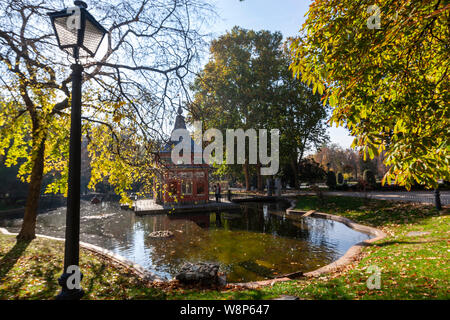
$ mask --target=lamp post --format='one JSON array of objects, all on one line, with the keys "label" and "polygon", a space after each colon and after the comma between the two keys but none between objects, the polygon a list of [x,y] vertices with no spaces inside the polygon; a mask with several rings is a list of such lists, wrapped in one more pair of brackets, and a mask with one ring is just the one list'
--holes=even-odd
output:
[{"label": "lamp post", "polygon": [[438,211],[442,210],[442,208],[440,196],[439,185],[438,185],[434,191],[435,199],[435,206]]},{"label": "lamp post", "polygon": [[58,46],[63,50],[73,55],[75,62],[71,67],[72,73],[71,120],[69,158],[68,193],[67,204],[64,261],[64,271],[58,281],[62,289],[56,299],[71,300],[80,299],[84,293],[80,285],[82,275],[78,268],[79,260],[80,203],[81,144],[81,93],[83,68],[79,61],[80,56],[94,57],[107,31],[102,27],[86,9],[87,5],[82,1],[74,1],[75,7],[65,9],[61,11],[48,13],[58,41]]}]

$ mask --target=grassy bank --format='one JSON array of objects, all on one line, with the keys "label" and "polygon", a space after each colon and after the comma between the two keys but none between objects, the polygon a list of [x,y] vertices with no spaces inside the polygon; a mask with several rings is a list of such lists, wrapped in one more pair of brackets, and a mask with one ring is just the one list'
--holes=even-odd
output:
[{"label": "grassy bank", "polygon": [[[305,299],[450,299],[449,287],[450,275],[448,258],[449,254],[450,222],[447,211],[440,214],[431,206],[343,197],[327,197],[324,202],[319,202],[317,198],[309,196],[298,197],[297,208],[305,210],[315,209],[319,211],[345,216],[357,222],[379,228],[387,233],[388,237],[366,248],[357,261],[339,272],[316,279],[290,281],[260,288],[256,290],[241,290],[231,286],[220,291],[216,290],[188,289],[175,286],[157,286],[145,283],[137,279],[131,271],[121,266],[116,265],[85,250],[81,251],[80,265],[84,274],[83,285],[87,299],[269,299],[284,294],[298,296]],[[57,277],[62,273],[63,243],[42,239],[37,239],[27,244],[15,244],[15,237],[0,235],[0,299],[24,298],[29,299],[45,299],[54,297],[58,292]],[[366,270],[371,266],[377,266],[381,272],[381,289],[367,289],[366,281],[370,275]],[[411,236],[407,235],[413,231],[427,232],[425,234]]]},{"label": "grassy bank", "polygon": [[[14,236],[0,234],[0,299],[52,299],[59,293],[60,287],[57,281],[62,272],[62,266],[64,246],[64,242],[38,238],[30,242],[17,243]],[[111,261],[98,256],[87,250],[82,249],[80,253],[80,267],[83,273],[82,286],[86,293],[85,299],[160,299],[165,297],[164,292],[154,288],[139,280],[132,271],[119,265],[111,264]]]}]

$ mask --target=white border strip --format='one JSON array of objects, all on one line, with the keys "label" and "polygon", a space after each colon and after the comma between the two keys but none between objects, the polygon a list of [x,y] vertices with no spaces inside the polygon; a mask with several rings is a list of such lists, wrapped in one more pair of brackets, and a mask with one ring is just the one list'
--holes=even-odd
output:
[{"label": "white border strip", "polygon": [[[320,268],[303,274],[303,276],[311,278],[312,277],[318,277],[324,274],[333,272],[340,268],[352,263],[360,253],[364,247],[374,242],[382,239],[387,236],[384,232],[378,229],[356,223],[349,219],[344,217],[318,212],[314,212],[309,215],[309,217],[313,217],[333,220],[344,224],[350,228],[360,232],[374,236],[373,238],[360,242],[350,247],[342,257],[335,261],[327,265]],[[248,288],[255,288],[266,285],[272,285],[277,282],[289,281],[294,280],[287,277],[274,279],[243,283],[237,283],[236,285]],[[307,211],[294,209],[296,205],[296,200],[288,200],[291,202],[291,206],[286,210],[286,214],[294,213],[295,214],[300,213],[304,215]]]},{"label": "white border strip", "polygon": [[[363,233],[369,234],[375,237],[358,243],[349,248],[345,254],[338,260],[316,270],[302,274],[307,277],[317,277],[324,274],[333,272],[342,267],[351,264],[359,254],[365,246],[386,237],[385,233],[378,229],[356,223],[349,219],[344,217],[318,212],[313,212],[308,216],[317,218],[330,219],[342,223],[350,228]],[[140,278],[147,281],[154,281],[161,282],[166,280],[161,279],[148,271],[140,265],[133,262],[104,248],[80,241],[80,246],[95,253],[112,260],[126,267],[132,268]],[[294,280],[283,276],[283,278],[242,283],[234,283],[234,285],[250,288],[254,288],[265,285],[272,285],[277,282]],[[292,213],[296,214],[299,213],[305,214],[305,211],[294,209],[296,205],[296,200],[290,200],[291,206],[285,211],[288,215]],[[65,241],[65,239],[38,234],[35,236],[42,238],[59,241]],[[15,233],[10,233],[6,228],[0,228],[0,232],[7,235],[18,235]]]},{"label": "white border strip", "polygon": [[[80,247],[88,250],[96,254],[100,255],[117,263],[125,267],[130,268],[137,274],[140,279],[147,281],[157,281],[155,282],[165,281],[148,271],[140,265],[133,262],[111,251],[101,247],[80,241]],[[65,239],[59,238],[38,234],[36,234],[36,237],[48,239],[58,241],[65,241]],[[6,228],[0,228],[0,232],[6,235],[17,235],[17,233],[10,233]]]}]

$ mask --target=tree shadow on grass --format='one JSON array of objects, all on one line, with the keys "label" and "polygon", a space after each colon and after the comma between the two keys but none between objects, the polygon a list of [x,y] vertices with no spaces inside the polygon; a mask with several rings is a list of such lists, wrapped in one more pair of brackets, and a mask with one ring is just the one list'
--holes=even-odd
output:
[{"label": "tree shadow on grass", "polygon": [[380,289],[370,289],[367,284],[373,282],[368,278],[372,275],[364,271],[354,272],[344,277],[336,278],[326,282],[319,282],[314,283],[312,288],[313,294],[309,296],[314,299],[380,299],[384,300],[429,299],[445,299],[448,294],[445,279],[441,278],[436,283],[430,279],[430,275],[416,274],[412,272],[400,272],[393,270],[388,270],[384,267],[380,265]]},{"label": "tree shadow on grass", "polygon": [[387,241],[379,243],[363,243],[363,246],[372,247],[370,246],[377,247],[383,247],[393,245],[397,245],[395,244],[401,245],[418,244],[431,243],[435,243],[442,242],[442,240],[430,240],[426,241]]},{"label": "tree shadow on grass", "polygon": [[[33,294],[20,298],[22,299],[33,300],[37,300],[54,299],[58,293],[60,289],[59,285],[54,275],[60,273],[60,267],[56,265],[47,265],[44,271],[39,264],[35,264],[30,267],[30,274],[33,275],[26,278],[24,278],[28,281],[38,278],[45,279],[45,288]],[[22,282],[8,289],[10,292],[14,292],[15,296],[19,296],[22,289],[23,291],[24,280]]]},{"label": "tree shadow on grass", "polygon": [[91,266],[94,276],[90,278],[88,283],[86,283],[86,287],[84,288],[85,294],[85,296],[87,296],[93,292],[95,283],[97,283],[103,286],[107,286],[109,285],[107,281],[104,281],[103,277],[105,270],[106,266],[102,263],[99,267]]},{"label": "tree shadow on grass", "polygon": [[249,290],[251,291],[244,292],[238,291],[233,294],[233,299],[239,300],[243,299],[248,300],[261,300],[265,297],[265,293],[263,291],[257,290]]},{"label": "tree shadow on grass", "polygon": [[14,266],[20,258],[27,248],[31,242],[32,241],[19,241],[15,243],[15,245],[1,258],[0,263],[0,279],[3,279]]}]

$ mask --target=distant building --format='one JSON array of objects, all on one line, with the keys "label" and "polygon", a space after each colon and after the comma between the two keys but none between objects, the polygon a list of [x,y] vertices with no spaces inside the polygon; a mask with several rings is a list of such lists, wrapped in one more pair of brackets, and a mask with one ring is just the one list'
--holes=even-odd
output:
[{"label": "distant building", "polygon": [[[163,204],[174,203],[181,203],[185,204],[189,203],[198,204],[208,202],[209,194],[208,174],[209,166],[203,160],[201,164],[194,164],[194,158],[200,157],[202,159],[202,146],[196,146],[194,141],[189,136],[189,141],[183,141],[182,137],[179,141],[169,141],[159,153],[160,158],[161,172],[158,178],[159,186],[155,185],[155,190],[157,190],[154,194],[155,202]],[[171,158],[172,149],[180,143],[191,143],[191,164],[178,163],[174,164]],[[180,106],[173,130],[180,129],[186,129],[186,126],[181,107]]]}]

